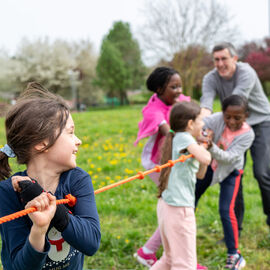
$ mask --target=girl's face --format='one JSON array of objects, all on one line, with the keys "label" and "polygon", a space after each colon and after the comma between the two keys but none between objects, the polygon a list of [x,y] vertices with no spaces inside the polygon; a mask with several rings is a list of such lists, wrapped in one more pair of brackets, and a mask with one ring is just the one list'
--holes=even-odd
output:
[{"label": "girl's face", "polygon": [[231,131],[235,131],[239,130],[246,119],[247,115],[247,114],[243,109],[243,107],[236,105],[233,106],[231,105],[226,108],[226,109],[223,113],[224,121],[226,125]]},{"label": "girl's face", "polygon": [[66,124],[66,125],[62,132],[54,144],[48,150],[46,154],[47,154],[47,158],[49,166],[55,167],[56,171],[62,172],[76,167],[76,155],[78,150],[79,144],[80,146],[82,142],[76,136],[74,132],[75,132],[75,128],[73,120],[70,114]]},{"label": "girl's face", "polygon": [[202,114],[200,113],[193,122],[193,120],[191,120],[192,122],[192,128],[190,130],[191,135],[194,137],[199,137],[202,133],[202,129],[204,125]]},{"label": "girl's face", "polygon": [[[177,73],[173,75],[172,75],[165,89],[158,89],[157,93],[158,93],[159,98],[167,105],[172,105],[177,102],[178,102],[179,95],[182,93],[182,82],[180,77]],[[160,91],[163,94],[159,94]]]}]

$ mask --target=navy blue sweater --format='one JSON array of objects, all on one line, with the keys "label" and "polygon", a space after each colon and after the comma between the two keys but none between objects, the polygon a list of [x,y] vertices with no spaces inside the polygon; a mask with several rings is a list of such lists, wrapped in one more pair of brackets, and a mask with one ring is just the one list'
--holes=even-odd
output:
[{"label": "navy blue sweater", "polygon": [[[44,252],[38,252],[30,244],[28,239],[32,223],[28,215],[0,225],[0,229],[2,240],[2,246],[1,259],[5,270],[28,270],[51,269],[79,270],[83,269],[84,255],[92,256],[98,250],[101,237],[99,219],[97,211],[93,187],[90,176],[84,171],[78,167],[62,174],[60,178],[59,184],[54,195],[59,199],[65,198],[65,195],[71,194],[77,198],[76,205],[71,208],[70,221],[65,230],[61,233],[57,231],[54,227],[50,229],[47,234]],[[11,182],[11,178],[0,182],[0,196],[1,200],[0,211],[0,217],[22,210],[23,207],[19,199],[18,193],[14,191]],[[18,175],[27,175],[25,170],[24,172],[15,173]]]}]

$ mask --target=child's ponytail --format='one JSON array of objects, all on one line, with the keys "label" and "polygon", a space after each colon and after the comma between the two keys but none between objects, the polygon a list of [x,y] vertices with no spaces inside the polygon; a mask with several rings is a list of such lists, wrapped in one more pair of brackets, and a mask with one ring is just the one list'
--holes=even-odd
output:
[{"label": "child's ponytail", "polygon": [[[170,131],[166,136],[164,144],[163,143],[162,154],[161,163],[162,165],[168,162],[168,160],[171,160],[172,158],[172,141],[175,134],[176,133],[172,130],[170,130]],[[158,193],[157,197],[160,198],[162,194],[162,192],[166,189],[168,182],[169,176],[171,171],[171,167],[167,167],[162,170],[159,179]]]},{"label": "child's ponytail", "polygon": [[9,164],[8,159],[9,158],[4,152],[0,151],[0,181],[6,179],[11,175],[11,171],[12,171]]}]

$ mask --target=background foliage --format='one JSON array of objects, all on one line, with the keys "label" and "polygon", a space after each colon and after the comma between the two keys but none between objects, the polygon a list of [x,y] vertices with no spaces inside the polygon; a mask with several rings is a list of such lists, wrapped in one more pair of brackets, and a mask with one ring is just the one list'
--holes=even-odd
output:
[{"label": "background foliage", "polygon": [[[164,0],[151,1],[145,0],[142,12],[142,18],[132,30],[128,22],[116,21],[105,35],[99,53],[95,52],[90,41],[86,40],[80,40],[73,42],[62,40],[56,40],[52,42],[47,38],[32,40],[23,39],[16,52],[12,56],[0,49],[0,116],[3,110],[3,102],[8,103],[24,89],[29,81],[37,81],[44,85],[52,91],[62,95],[68,100],[74,109],[83,110],[87,106],[99,106],[107,103],[122,104],[128,104],[130,98],[136,91],[145,89],[145,80],[149,73],[158,65],[168,65],[178,70],[182,77],[184,93],[198,99],[201,94],[201,84],[203,76],[213,67],[211,52],[212,47],[216,42],[224,41],[237,42],[241,60],[251,64],[257,72],[267,95],[270,95],[270,58],[269,54],[270,48],[269,37],[261,40],[247,42],[239,45],[239,31],[237,26],[233,24],[233,18],[226,6],[217,0],[170,0],[169,4]],[[148,63],[146,68],[144,62]]]},{"label": "background foliage", "polygon": [[102,44],[100,56],[97,65],[97,83],[108,91],[109,96],[118,96],[120,99],[121,105],[128,103],[127,90],[130,89],[139,89],[142,85],[144,81],[145,69],[144,65],[141,59],[141,55],[139,46],[136,40],[132,36],[129,24],[119,21],[114,23],[113,27],[105,37]]}]

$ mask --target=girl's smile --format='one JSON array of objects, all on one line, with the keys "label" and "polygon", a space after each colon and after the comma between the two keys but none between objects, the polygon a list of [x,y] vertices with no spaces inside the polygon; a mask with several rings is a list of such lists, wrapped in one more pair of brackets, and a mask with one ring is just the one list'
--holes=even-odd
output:
[{"label": "girl's smile", "polygon": [[246,120],[247,114],[243,111],[243,107],[234,105],[234,106],[231,105],[227,107],[223,114],[224,116],[224,121],[226,125],[231,131],[235,131],[239,130],[242,126],[245,120]]},{"label": "girl's smile", "polygon": [[[159,98],[167,105],[172,105],[177,102],[178,102],[179,97],[182,92],[182,82],[180,77],[176,72],[170,79],[165,89],[159,89],[157,93],[158,93]],[[160,93],[161,91],[161,95]]]},{"label": "girl's smile", "polygon": [[66,125],[66,126],[63,130],[63,131],[54,144],[49,150],[47,154],[47,157],[52,164],[57,165],[57,168],[62,168],[63,171],[77,167],[76,166],[76,155],[78,151],[78,148],[81,143],[81,141],[76,137],[75,132],[75,128],[73,120],[70,114]]}]

